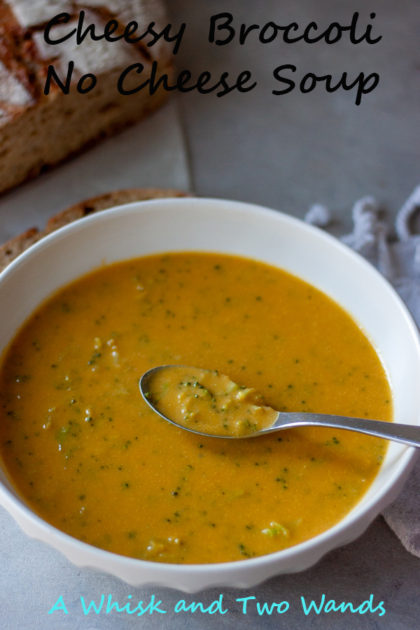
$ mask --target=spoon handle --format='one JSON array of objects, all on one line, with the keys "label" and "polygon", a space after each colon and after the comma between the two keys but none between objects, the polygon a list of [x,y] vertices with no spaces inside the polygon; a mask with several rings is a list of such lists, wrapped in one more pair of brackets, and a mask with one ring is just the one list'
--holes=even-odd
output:
[{"label": "spoon handle", "polygon": [[354,431],[382,438],[388,439],[408,445],[420,448],[420,426],[416,426],[382,421],[350,417],[309,413],[298,413],[280,412],[276,421],[271,429],[304,426],[322,426],[342,429]]}]

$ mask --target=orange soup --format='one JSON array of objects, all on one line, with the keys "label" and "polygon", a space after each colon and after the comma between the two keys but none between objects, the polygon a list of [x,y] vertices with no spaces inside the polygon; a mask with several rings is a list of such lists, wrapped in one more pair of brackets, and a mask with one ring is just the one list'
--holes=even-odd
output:
[{"label": "orange soup", "polygon": [[384,441],[350,432],[319,428],[300,428],[262,438],[235,440],[204,438],[168,424],[150,409],[139,394],[138,380],[145,371],[160,364],[189,365],[221,371],[238,384],[261,392],[265,403],[279,410],[308,411],[392,420],[391,392],[383,367],[370,342],[349,315],[317,289],[279,269],[247,259],[214,254],[182,253],[151,256],[99,269],[55,294],[27,321],[3,356],[0,372],[0,447],[5,470],[17,491],[36,513],[62,531],[98,547],[137,558],[172,563],[208,563],[238,560],[270,553],[309,539],[337,523],[359,501],[378,471],[387,446]]},{"label": "orange soup", "polygon": [[247,437],[273,426],[279,413],[264,404],[263,396],[254,389],[239,385],[217,370],[209,370],[183,366],[161,366],[147,373],[147,390],[143,389],[143,378],[141,382],[142,393],[151,406],[170,421],[182,427],[208,435],[227,437]]}]

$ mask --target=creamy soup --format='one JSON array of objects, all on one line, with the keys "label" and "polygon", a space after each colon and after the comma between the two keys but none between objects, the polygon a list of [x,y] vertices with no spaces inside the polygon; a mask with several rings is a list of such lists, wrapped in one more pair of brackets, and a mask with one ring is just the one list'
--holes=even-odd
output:
[{"label": "creamy soup", "polygon": [[23,326],[3,357],[0,375],[0,445],[5,469],[16,490],[37,514],[58,528],[79,539],[105,549],[137,558],[172,563],[208,563],[238,560],[270,553],[309,539],[335,524],[359,501],[378,471],[387,443],[355,433],[321,428],[299,428],[259,439],[225,440],[197,436],[167,423],[149,408],[138,392],[138,379],[146,370],[161,364],[190,365],[218,370],[240,385],[255,388],[269,405],[278,410],[308,411],[392,420],[391,392],[381,363],[367,338],[348,314],[315,288],[276,268],[250,260],[214,254],[183,253],[147,257],[102,268],[68,286],[46,301]]},{"label": "creamy soup", "polygon": [[217,436],[244,437],[272,426],[279,414],[270,407],[265,405],[262,395],[254,389],[234,382],[226,375],[214,370],[200,369],[183,366],[167,366],[163,369],[154,371],[148,380],[147,390],[143,393],[151,405],[167,418],[179,425],[194,431]]}]

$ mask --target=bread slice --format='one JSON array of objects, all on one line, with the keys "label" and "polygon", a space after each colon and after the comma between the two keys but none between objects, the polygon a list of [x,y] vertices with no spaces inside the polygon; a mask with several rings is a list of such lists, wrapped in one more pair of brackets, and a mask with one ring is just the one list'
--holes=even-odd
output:
[{"label": "bread slice", "polygon": [[122,204],[138,201],[144,201],[157,198],[180,197],[186,196],[186,193],[173,189],[139,188],[141,189],[128,189],[115,191],[91,198],[85,201],[76,204],[59,213],[51,218],[48,222],[44,233],[47,234],[71,222],[82,218],[94,213]]},{"label": "bread slice", "polygon": [[38,228],[30,228],[23,233],[11,239],[2,246],[0,246],[0,272],[19,255],[39,239],[41,234]]},{"label": "bread slice", "polygon": [[[94,25],[98,34],[103,33],[105,25],[111,18],[118,21],[120,34],[131,20],[139,22],[139,34],[146,30],[148,23],[155,22],[155,29],[159,32],[167,23],[161,0],[44,0],[0,0],[0,193],[35,175],[97,141],[140,119],[162,104],[168,94],[160,87],[152,97],[146,89],[131,95],[121,95],[116,86],[122,70],[137,62],[144,66],[141,76],[131,73],[126,85],[133,87],[145,81],[150,75],[153,62],[159,63],[159,73],[171,73],[172,48],[163,38],[149,47],[147,37],[134,44],[122,40],[108,42],[104,40],[94,41],[88,36],[77,46],[74,36],[57,45],[49,45],[44,40],[45,24],[62,10],[71,16],[69,23],[56,25],[50,30],[54,39],[63,37],[76,28],[81,9],[85,12],[84,25]],[[75,63],[69,94],[64,94],[54,82],[49,95],[44,94],[48,66],[53,65],[60,79],[64,82],[70,61]],[[76,90],[77,82],[85,73],[94,73],[98,82],[92,91],[82,94]]]},{"label": "bread slice", "polygon": [[115,191],[97,196],[81,202],[70,207],[50,218],[44,230],[42,231],[35,227],[27,230],[23,233],[13,238],[0,247],[0,272],[20,254],[44,236],[56,230],[65,225],[94,213],[105,210],[118,205],[138,201],[144,201],[152,199],[175,197],[186,197],[187,193],[174,189],[142,188],[136,189],[127,189]]}]

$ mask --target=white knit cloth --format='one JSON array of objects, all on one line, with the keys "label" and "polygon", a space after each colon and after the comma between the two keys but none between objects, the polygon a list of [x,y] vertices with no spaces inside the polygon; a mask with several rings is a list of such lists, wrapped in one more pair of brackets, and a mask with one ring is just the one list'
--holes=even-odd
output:
[{"label": "white knit cloth", "polygon": [[[397,240],[390,240],[388,232],[387,223],[382,219],[379,205],[373,197],[364,197],[355,203],[353,209],[353,232],[340,239],[370,261],[387,279],[395,288],[409,309],[420,328],[420,236],[413,234],[413,224],[416,216],[420,211],[420,186],[418,186],[399,211],[395,225]],[[414,470],[403,491],[395,502],[383,512],[386,521],[408,551],[420,558],[420,460]],[[322,205],[316,204],[310,208],[305,218],[307,222],[325,228],[331,220],[330,212]]]}]

